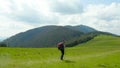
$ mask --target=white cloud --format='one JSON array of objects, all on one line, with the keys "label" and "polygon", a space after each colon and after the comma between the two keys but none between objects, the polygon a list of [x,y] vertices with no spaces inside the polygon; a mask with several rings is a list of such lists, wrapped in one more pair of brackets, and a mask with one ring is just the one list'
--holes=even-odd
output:
[{"label": "white cloud", "polygon": [[2,14],[7,13],[7,14],[11,12],[11,9],[8,7],[12,5],[11,4],[8,0],[0,0],[0,14]]},{"label": "white cloud", "polygon": [[16,34],[17,33],[25,31],[29,29],[31,29],[35,27],[33,26],[25,23],[14,21],[12,20],[3,16],[1,17],[0,15],[0,28],[1,34],[0,32],[0,37],[7,38],[5,37],[9,37]]},{"label": "white cloud", "polygon": [[91,4],[89,5],[85,8],[84,9],[83,13],[77,14],[61,15],[63,14],[59,15],[60,17],[60,19],[59,24],[62,25],[78,25],[82,24],[90,26],[96,29],[101,31],[105,31],[120,35],[120,30],[119,32],[120,28],[119,29],[120,25],[120,12],[119,14],[120,8],[120,3],[111,3],[110,5],[106,5],[102,4],[96,5]]},{"label": "white cloud", "polygon": [[86,21],[87,19],[86,23],[87,21],[89,22],[85,24],[91,23],[91,25],[89,25],[99,30],[107,31],[110,32],[115,33],[120,35],[120,31],[118,31],[120,28],[119,29],[120,25],[120,12],[119,14],[120,8],[120,3],[113,3],[109,5],[89,5],[88,7],[83,14],[83,16],[85,19]]}]

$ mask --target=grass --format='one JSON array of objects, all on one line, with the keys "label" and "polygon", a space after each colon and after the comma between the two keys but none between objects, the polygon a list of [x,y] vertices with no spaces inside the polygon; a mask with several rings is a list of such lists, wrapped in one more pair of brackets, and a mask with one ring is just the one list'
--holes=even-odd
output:
[{"label": "grass", "polygon": [[0,48],[0,68],[120,68],[120,41],[119,43],[120,38],[119,37],[105,36],[101,35],[88,42],[84,44],[79,45],[75,47],[70,48],[66,48],[65,52],[65,56],[63,61],[59,60],[60,53],[57,48]]}]

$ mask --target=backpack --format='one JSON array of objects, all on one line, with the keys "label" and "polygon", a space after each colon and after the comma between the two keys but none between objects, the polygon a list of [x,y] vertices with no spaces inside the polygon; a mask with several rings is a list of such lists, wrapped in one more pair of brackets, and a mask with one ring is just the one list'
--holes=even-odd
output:
[{"label": "backpack", "polygon": [[58,48],[59,49],[63,49],[64,48],[64,44],[65,43],[61,42],[57,44]]}]

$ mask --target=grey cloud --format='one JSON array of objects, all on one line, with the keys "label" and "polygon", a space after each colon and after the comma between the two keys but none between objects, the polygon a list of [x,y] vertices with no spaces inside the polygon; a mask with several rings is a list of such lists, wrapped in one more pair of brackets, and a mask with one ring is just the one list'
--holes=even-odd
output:
[{"label": "grey cloud", "polygon": [[55,12],[62,14],[73,14],[82,13],[83,11],[83,7],[79,0],[73,0],[72,2],[70,1],[65,0],[67,1],[63,2],[55,1],[51,4],[52,6],[52,11]]},{"label": "grey cloud", "polygon": [[10,2],[14,4],[10,7],[12,9],[12,13],[6,14],[4,14],[5,16],[17,21],[19,21],[32,24],[45,24],[49,23],[53,24],[58,22],[59,20],[59,18],[55,15],[51,16],[53,15],[45,16],[45,14],[43,14],[40,10],[39,12],[36,8],[35,10],[34,8],[29,6],[25,4],[21,5],[22,9],[21,11],[16,10],[19,8],[13,3],[15,2]]},{"label": "grey cloud", "polygon": [[65,0],[62,2],[61,2],[58,0],[55,0],[51,1],[51,3],[52,11],[55,12],[62,14],[79,14],[84,12],[84,8],[90,4],[96,4],[94,5],[101,4],[107,4],[105,5],[109,4],[108,5],[114,2],[119,3],[120,1],[118,0],[109,0],[111,1],[103,0],[99,0],[101,1],[95,0]]},{"label": "grey cloud", "polygon": [[95,17],[101,20],[104,20],[109,22],[115,20],[120,20],[120,13],[116,13],[118,14],[104,14],[99,16],[99,15]]},{"label": "grey cloud", "polygon": [[39,15],[40,15],[37,11],[31,8],[27,7],[23,9],[25,9],[23,12],[15,14],[12,15],[14,16],[10,15],[17,20],[31,23],[37,23],[41,21],[42,19],[40,19],[43,18],[41,15],[41,18],[40,17]]},{"label": "grey cloud", "polygon": [[80,0],[81,2],[81,4],[82,2],[84,6],[88,5],[89,4],[96,4],[96,5],[100,4],[104,4],[108,5],[114,2],[119,3],[120,3],[120,0],[98,0],[100,1],[96,0]]}]

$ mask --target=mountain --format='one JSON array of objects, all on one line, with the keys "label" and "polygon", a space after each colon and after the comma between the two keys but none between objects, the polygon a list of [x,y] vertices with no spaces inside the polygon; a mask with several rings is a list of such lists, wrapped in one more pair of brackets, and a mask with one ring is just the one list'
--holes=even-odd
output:
[{"label": "mountain", "polygon": [[18,34],[9,38],[6,40],[4,41],[11,47],[51,47],[56,46],[57,43],[63,40],[69,40],[75,37],[78,37],[82,35],[83,34],[85,33],[78,31],[74,30],[61,26],[45,26],[43,27],[37,28],[24,32]]},{"label": "mountain", "polygon": [[84,25],[79,25],[77,26],[65,26],[68,28],[75,30],[80,31],[84,33],[94,32],[98,31],[88,26]]},{"label": "mountain", "polygon": [[29,30],[25,32],[22,32],[11,37],[3,41],[10,47],[56,47],[56,44],[59,42],[64,40],[67,43],[65,44],[69,47],[70,46],[78,45],[77,44],[86,42],[90,40],[96,36],[100,34],[108,34],[110,33],[100,32],[90,27],[82,25],[78,26],[56,26],[52,25],[54,26],[45,26]]}]

